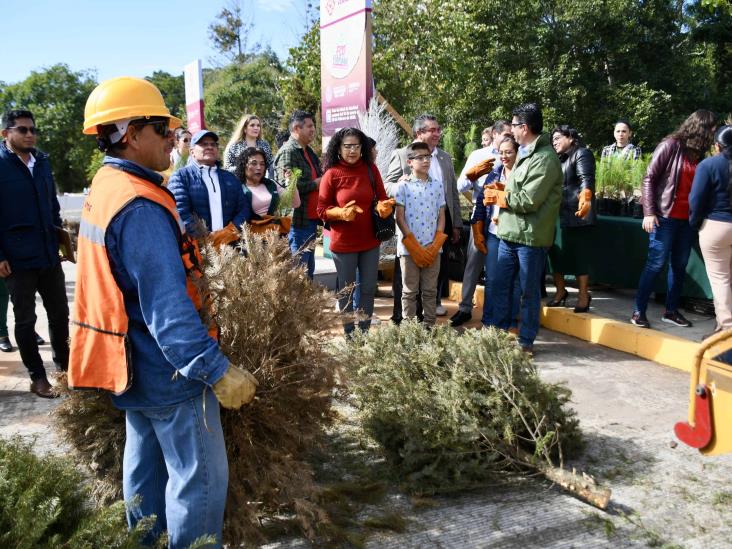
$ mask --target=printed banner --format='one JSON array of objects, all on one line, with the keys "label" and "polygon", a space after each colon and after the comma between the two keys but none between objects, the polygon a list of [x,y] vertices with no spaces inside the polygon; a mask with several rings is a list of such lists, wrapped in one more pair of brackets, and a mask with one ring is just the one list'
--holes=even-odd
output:
[{"label": "printed banner", "polygon": [[205,129],[203,91],[202,66],[201,61],[197,59],[184,67],[185,93],[188,129],[192,134],[201,129]]},{"label": "printed banner", "polygon": [[371,49],[371,0],[321,0],[321,21],[320,25],[321,39],[321,102],[323,145],[340,128],[358,125],[357,113],[366,111],[369,101],[373,94],[373,87]]}]

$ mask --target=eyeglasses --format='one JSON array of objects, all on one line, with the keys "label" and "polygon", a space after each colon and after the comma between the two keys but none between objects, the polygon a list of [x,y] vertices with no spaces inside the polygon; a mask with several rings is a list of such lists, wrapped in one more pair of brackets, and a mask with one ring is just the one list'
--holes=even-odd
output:
[{"label": "eyeglasses", "polygon": [[16,130],[23,135],[25,135],[29,133],[35,136],[38,132],[38,128],[34,127],[20,126],[16,126],[7,128],[9,130]]},{"label": "eyeglasses", "polygon": [[424,128],[420,130],[421,132],[428,133],[440,133],[442,132],[442,128],[440,127],[434,127],[432,128]]},{"label": "eyeglasses", "polygon": [[424,161],[431,161],[432,158],[431,155],[421,155],[417,156],[414,156],[410,158],[411,160]]},{"label": "eyeglasses", "polygon": [[357,150],[361,149],[361,144],[342,144],[341,147],[347,150]]},{"label": "eyeglasses", "polygon": [[166,137],[170,134],[169,124],[169,120],[155,120],[153,121],[142,121],[144,122],[133,121],[132,125],[136,127],[144,126],[148,125],[152,127],[156,134],[162,137]]},{"label": "eyeglasses", "polygon": [[511,124],[512,127],[516,127],[521,126],[526,124],[524,123],[511,123]]},{"label": "eyeglasses", "polygon": [[248,161],[246,165],[250,167],[266,167],[266,163],[265,162],[257,161]]}]

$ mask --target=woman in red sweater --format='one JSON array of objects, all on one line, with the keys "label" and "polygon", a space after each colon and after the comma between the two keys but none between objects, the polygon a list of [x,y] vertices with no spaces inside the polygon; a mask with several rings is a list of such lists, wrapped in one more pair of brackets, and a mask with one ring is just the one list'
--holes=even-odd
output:
[{"label": "woman in red sweater", "polygon": [[365,134],[356,128],[346,128],[338,131],[330,141],[324,156],[324,174],[320,183],[317,211],[319,217],[330,224],[331,238],[330,249],[332,253],[340,284],[345,287],[355,283],[357,270],[360,276],[360,310],[353,316],[353,292],[345,292],[339,298],[340,311],[344,313],[344,330],[347,335],[354,331],[356,317],[360,329],[367,331],[370,325],[377,282],[380,242],[376,239],[371,211],[373,199],[377,198],[376,210],[382,218],[392,214],[394,201],[387,197],[379,171],[372,161],[372,146]]}]

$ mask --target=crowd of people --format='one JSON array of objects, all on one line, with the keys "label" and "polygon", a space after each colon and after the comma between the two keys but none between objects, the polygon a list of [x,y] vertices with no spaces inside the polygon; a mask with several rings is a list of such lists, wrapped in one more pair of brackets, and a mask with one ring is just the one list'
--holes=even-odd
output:
[{"label": "crowd of people", "polygon": [[[37,130],[32,112],[16,109],[3,115],[0,149],[0,351],[13,351],[5,320],[9,298],[15,312],[15,338],[35,395],[49,399],[57,395],[47,379],[35,330],[35,295],[39,292],[48,315],[53,360],[60,371],[68,371],[69,387],[109,390],[115,405],[125,411],[127,435],[122,479],[130,526],[151,514],[157,517],[151,537],[167,529],[171,546],[184,547],[205,533],[221,537],[228,471],[218,405],[236,409],[253,399],[258,383],[250,373],[229,363],[217,344],[215,329],[203,325],[197,312],[204,305],[194,282],[201,274],[197,234],[219,247],[236,243],[245,224],[255,233],[275,231],[287,239],[295,259],[313,279],[315,244],[319,226],[327,225],[340,286],[359,290],[338,295],[345,335],[371,328],[383,231],[397,234],[392,322],[418,317],[428,330],[445,311],[440,301],[448,278],[447,249],[460,243],[463,225],[459,195],[464,192],[473,204],[461,303],[451,322],[456,327],[471,319],[476,285],[481,272],[485,273],[482,324],[514,332],[523,351],[531,354],[539,328],[542,286],[548,268],[553,273],[556,290],[546,306],[566,306],[566,275],[575,275],[579,288],[575,313],[591,310],[589,266],[585,255],[572,252],[593,245],[596,216],[595,160],[575,128],[562,124],[545,133],[542,111],[534,102],[515,106],[511,120],[500,120],[483,132],[482,147],[471,154],[458,178],[451,157],[439,147],[442,131],[437,118],[426,113],[415,118],[413,141],[393,153],[384,179],[375,164],[375,140],[356,128],[343,128],[330,139],[321,159],[312,147],[317,128],[312,113],[295,110],[275,154],[262,136],[261,118],[244,114],[220,159],[218,134],[208,129],[188,133],[166,107],[158,89],[146,80],[123,77],[102,82],[91,94],[85,108],[84,134],[93,135],[105,156],[82,209],[71,339],[66,289],[59,248],[66,241],[48,156],[36,149]],[[700,109],[656,147],[643,182],[643,229],[649,233],[649,253],[640,281],[631,322],[647,328],[646,306],[659,272],[669,262],[669,288],[663,320],[682,327],[691,325],[679,311],[681,286],[692,243],[697,231],[713,291],[718,330],[732,328],[732,126],[718,126],[714,113]],[[601,158],[637,159],[642,151],[631,143],[631,123],[621,119],[614,127],[615,142],[602,150]],[[717,154],[705,159],[712,144]]]}]

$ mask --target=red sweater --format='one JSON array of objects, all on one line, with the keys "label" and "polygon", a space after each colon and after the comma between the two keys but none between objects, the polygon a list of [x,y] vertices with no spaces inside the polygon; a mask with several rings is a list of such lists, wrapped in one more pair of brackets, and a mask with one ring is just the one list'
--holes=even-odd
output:
[{"label": "red sweater", "polygon": [[[327,170],[323,176],[320,184],[317,211],[320,218],[327,222],[326,210],[334,206],[341,207],[353,200],[363,209],[363,213],[357,214],[354,220],[349,222],[339,221],[330,221],[331,238],[330,249],[337,253],[347,253],[365,251],[377,246],[381,243],[375,238],[371,210],[371,204],[374,196],[369,178],[367,166],[362,160],[353,166],[341,162]],[[387,200],[387,196],[384,187],[378,168],[372,164],[372,171],[378,200]]]}]

